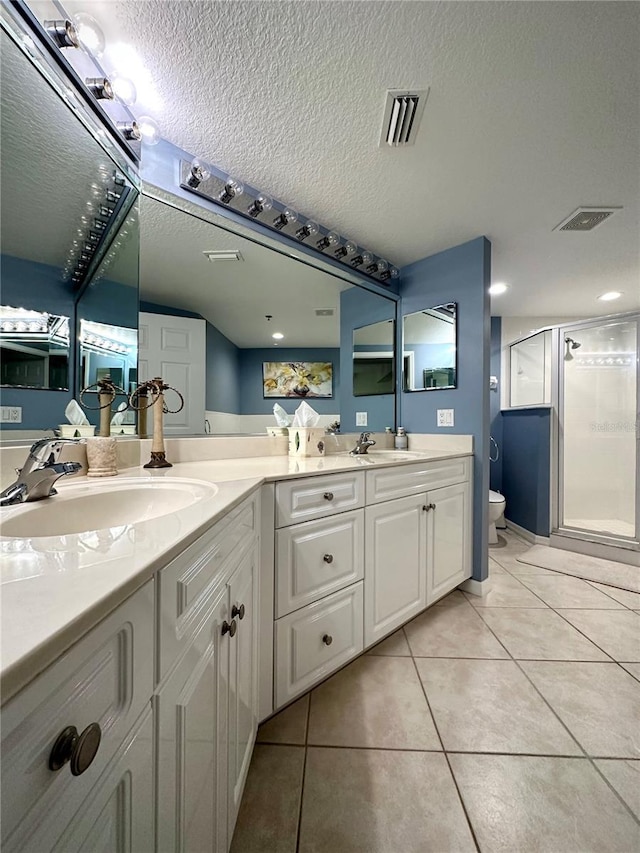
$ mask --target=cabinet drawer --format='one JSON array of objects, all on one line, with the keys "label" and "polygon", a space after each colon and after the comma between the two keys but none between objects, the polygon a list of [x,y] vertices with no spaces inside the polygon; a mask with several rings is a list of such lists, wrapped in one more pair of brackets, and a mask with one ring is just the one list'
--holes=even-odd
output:
[{"label": "cabinet drawer", "polygon": [[364,472],[347,472],[342,474],[285,481],[277,484],[276,491],[276,528],[362,507],[364,503]]},{"label": "cabinet drawer", "polygon": [[[13,849],[11,836],[20,823],[34,832],[52,810],[73,815],[118,749],[152,693],[153,629],[153,580],[149,582],[85,636],[2,709],[2,849]],[[100,724],[102,735],[96,757],[79,779],[72,775],[68,763],[55,772],[48,768],[49,757],[56,738],[67,726],[75,726],[80,734],[92,721]]]},{"label": "cabinet drawer", "polygon": [[157,680],[161,680],[195,636],[202,622],[207,616],[211,598],[221,575],[230,565],[231,558],[235,564],[253,544],[258,531],[258,496],[252,496],[217,523],[158,574],[158,665]]},{"label": "cabinet drawer", "polygon": [[[363,583],[359,582],[349,587],[276,621],[276,654],[275,679],[276,707],[280,707],[347,662],[363,650]],[[324,638],[331,638],[330,646]]]},{"label": "cabinet drawer", "polygon": [[386,468],[366,472],[366,488],[367,504],[378,503],[396,498],[425,492],[431,489],[467,481],[470,477],[472,457],[456,458]]},{"label": "cabinet drawer", "polygon": [[364,550],[364,510],[361,509],[277,530],[276,539],[276,617],[281,617],[363,578]]}]

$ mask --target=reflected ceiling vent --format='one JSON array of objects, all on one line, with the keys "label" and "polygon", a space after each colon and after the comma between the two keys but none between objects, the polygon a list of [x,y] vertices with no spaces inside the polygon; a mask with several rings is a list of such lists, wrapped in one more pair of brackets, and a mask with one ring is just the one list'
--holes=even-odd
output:
[{"label": "reflected ceiling vent", "polygon": [[210,262],[227,261],[242,261],[243,258],[239,250],[206,250],[202,252]]},{"label": "reflected ceiling vent", "polygon": [[617,211],[622,209],[622,206],[614,207],[609,207],[599,206],[597,207],[580,207],[553,229],[555,231],[590,231],[612,216]]},{"label": "reflected ceiling vent", "polygon": [[330,308],[324,309],[316,309],[314,314],[318,317],[329,317],[334,316],[334,309]]},{"label": "reflected ceiling vent", "polygon": [[405,90],[387,90],[380,142],[380,146],[387,145],[394,147],[413,145],[415,140],[430,88],[420,90],[409,91]]}]

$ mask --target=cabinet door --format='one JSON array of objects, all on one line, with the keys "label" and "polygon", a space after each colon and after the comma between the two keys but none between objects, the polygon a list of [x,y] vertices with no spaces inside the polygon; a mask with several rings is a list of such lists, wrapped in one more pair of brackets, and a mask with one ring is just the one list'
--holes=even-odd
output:
[{"label": "cabinet door", "polygon": [[229,582],[229,595],[231,614],[237,626],[235,635],[229,638],[229,686],[228,777],[229,781],[228,824],[229,839],[233,832],[250,762],[257,729],[258,709],[257,637],[258,589],[258,547],[254,546],[252,550],[243,560]]},{"label": "cabinet door", "polygon": [[425,495],[418,495],[386,502],[365,509],[365,648],[378,641],[426,607],[426,546]]},{"label": "cabinet door", "polygon": [[205,851],[227,853],[227,764],[226,760],[228,687],[227,683],[229,636],[221,634],[223,621],[229,618],[228,588],[224,584],[214,595],[209,616],[199,629],[180,664],[163,684],[155,698],[157,721],[158,791],[157,802],[157,850],[169,853],[201,853]]},{"label": "cabinet door", "polygon": [[432,506],[428,513],[428,552],[427,601],[430,605],[471,576],[471,484],[467,482],[430,491],[427,496],[427,504]]}]

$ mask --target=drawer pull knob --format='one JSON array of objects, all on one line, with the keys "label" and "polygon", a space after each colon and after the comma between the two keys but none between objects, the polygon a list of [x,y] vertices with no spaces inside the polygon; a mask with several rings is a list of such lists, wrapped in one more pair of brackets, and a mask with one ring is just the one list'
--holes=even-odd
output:
[{"label": "drawer pull knob", "polygon": [[93,761],[97,753],[101,739],[101,730],[99,724],[94,722],[88,725],[79,736],[76,726],[68,726],[59,734],[54,744],[49,757],[49,769],[55,772],[61,769],[69,761],[72,775],[78,776],[85,772]]},{"label": "drawer pull knob", "polygon": [[234,637],[236,633],[237,629],[237,622],[233,619],[229,624],[226,620],[223,622],[221,632],[223,636],[228,633],[230,637]]},{"label": "drawer pull knob", "polygon": [[328,634],[324,634],[326,635],[323,635],[322,640],[325,645],[329,646],[332,644],[333,640],[332,636]]},{"label": "drawer pull knob", "polygon": [[436,508],[436,506],[434,503],[430,503],[426,505],[423,505],[423,511],[427,512]]},{"label": "drawer pull knob", "polygon": [[332,554],[325,554],[323,558],[324,562],[328,563],[326,564],[330,564],[332,563],[334,558]]},{"label": "drawer pull knob", "polygon": [[331,492],[325,492],[323,496],[325,500],[330,501],[332,501],[334,498],[334,494]]},{"label": "drawer pull knob", "polygon": [[238,617],[241,621],[245,615],[245,605],[241,604],[240,606],[233,605],[231,613],[232,618]]}]

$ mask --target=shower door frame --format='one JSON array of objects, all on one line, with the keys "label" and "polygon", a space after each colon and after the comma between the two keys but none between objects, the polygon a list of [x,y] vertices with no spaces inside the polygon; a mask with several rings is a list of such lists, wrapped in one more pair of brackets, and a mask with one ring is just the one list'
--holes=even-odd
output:
[{"label": "shower door frame", "polygon": [[564,520],[564,390],[564,373],[563,340],[565,335],[573,331],[593,328],[617,321],[636,321],[636,410],[640,402],[640,367],[638,357],[640,350],[640,312],[635,311],[591,318],[587,320],[568,323],[554,327],[552,349],[554,370],[552,372],[552,459],[550,508],[551,506],[551,534],[587,542],[635,551],[640,551],[640,452],[638,427],[636,423],[635,486],[635,537],[623,537],[582,528],[564,526],[560,524],[560,519]]}]

